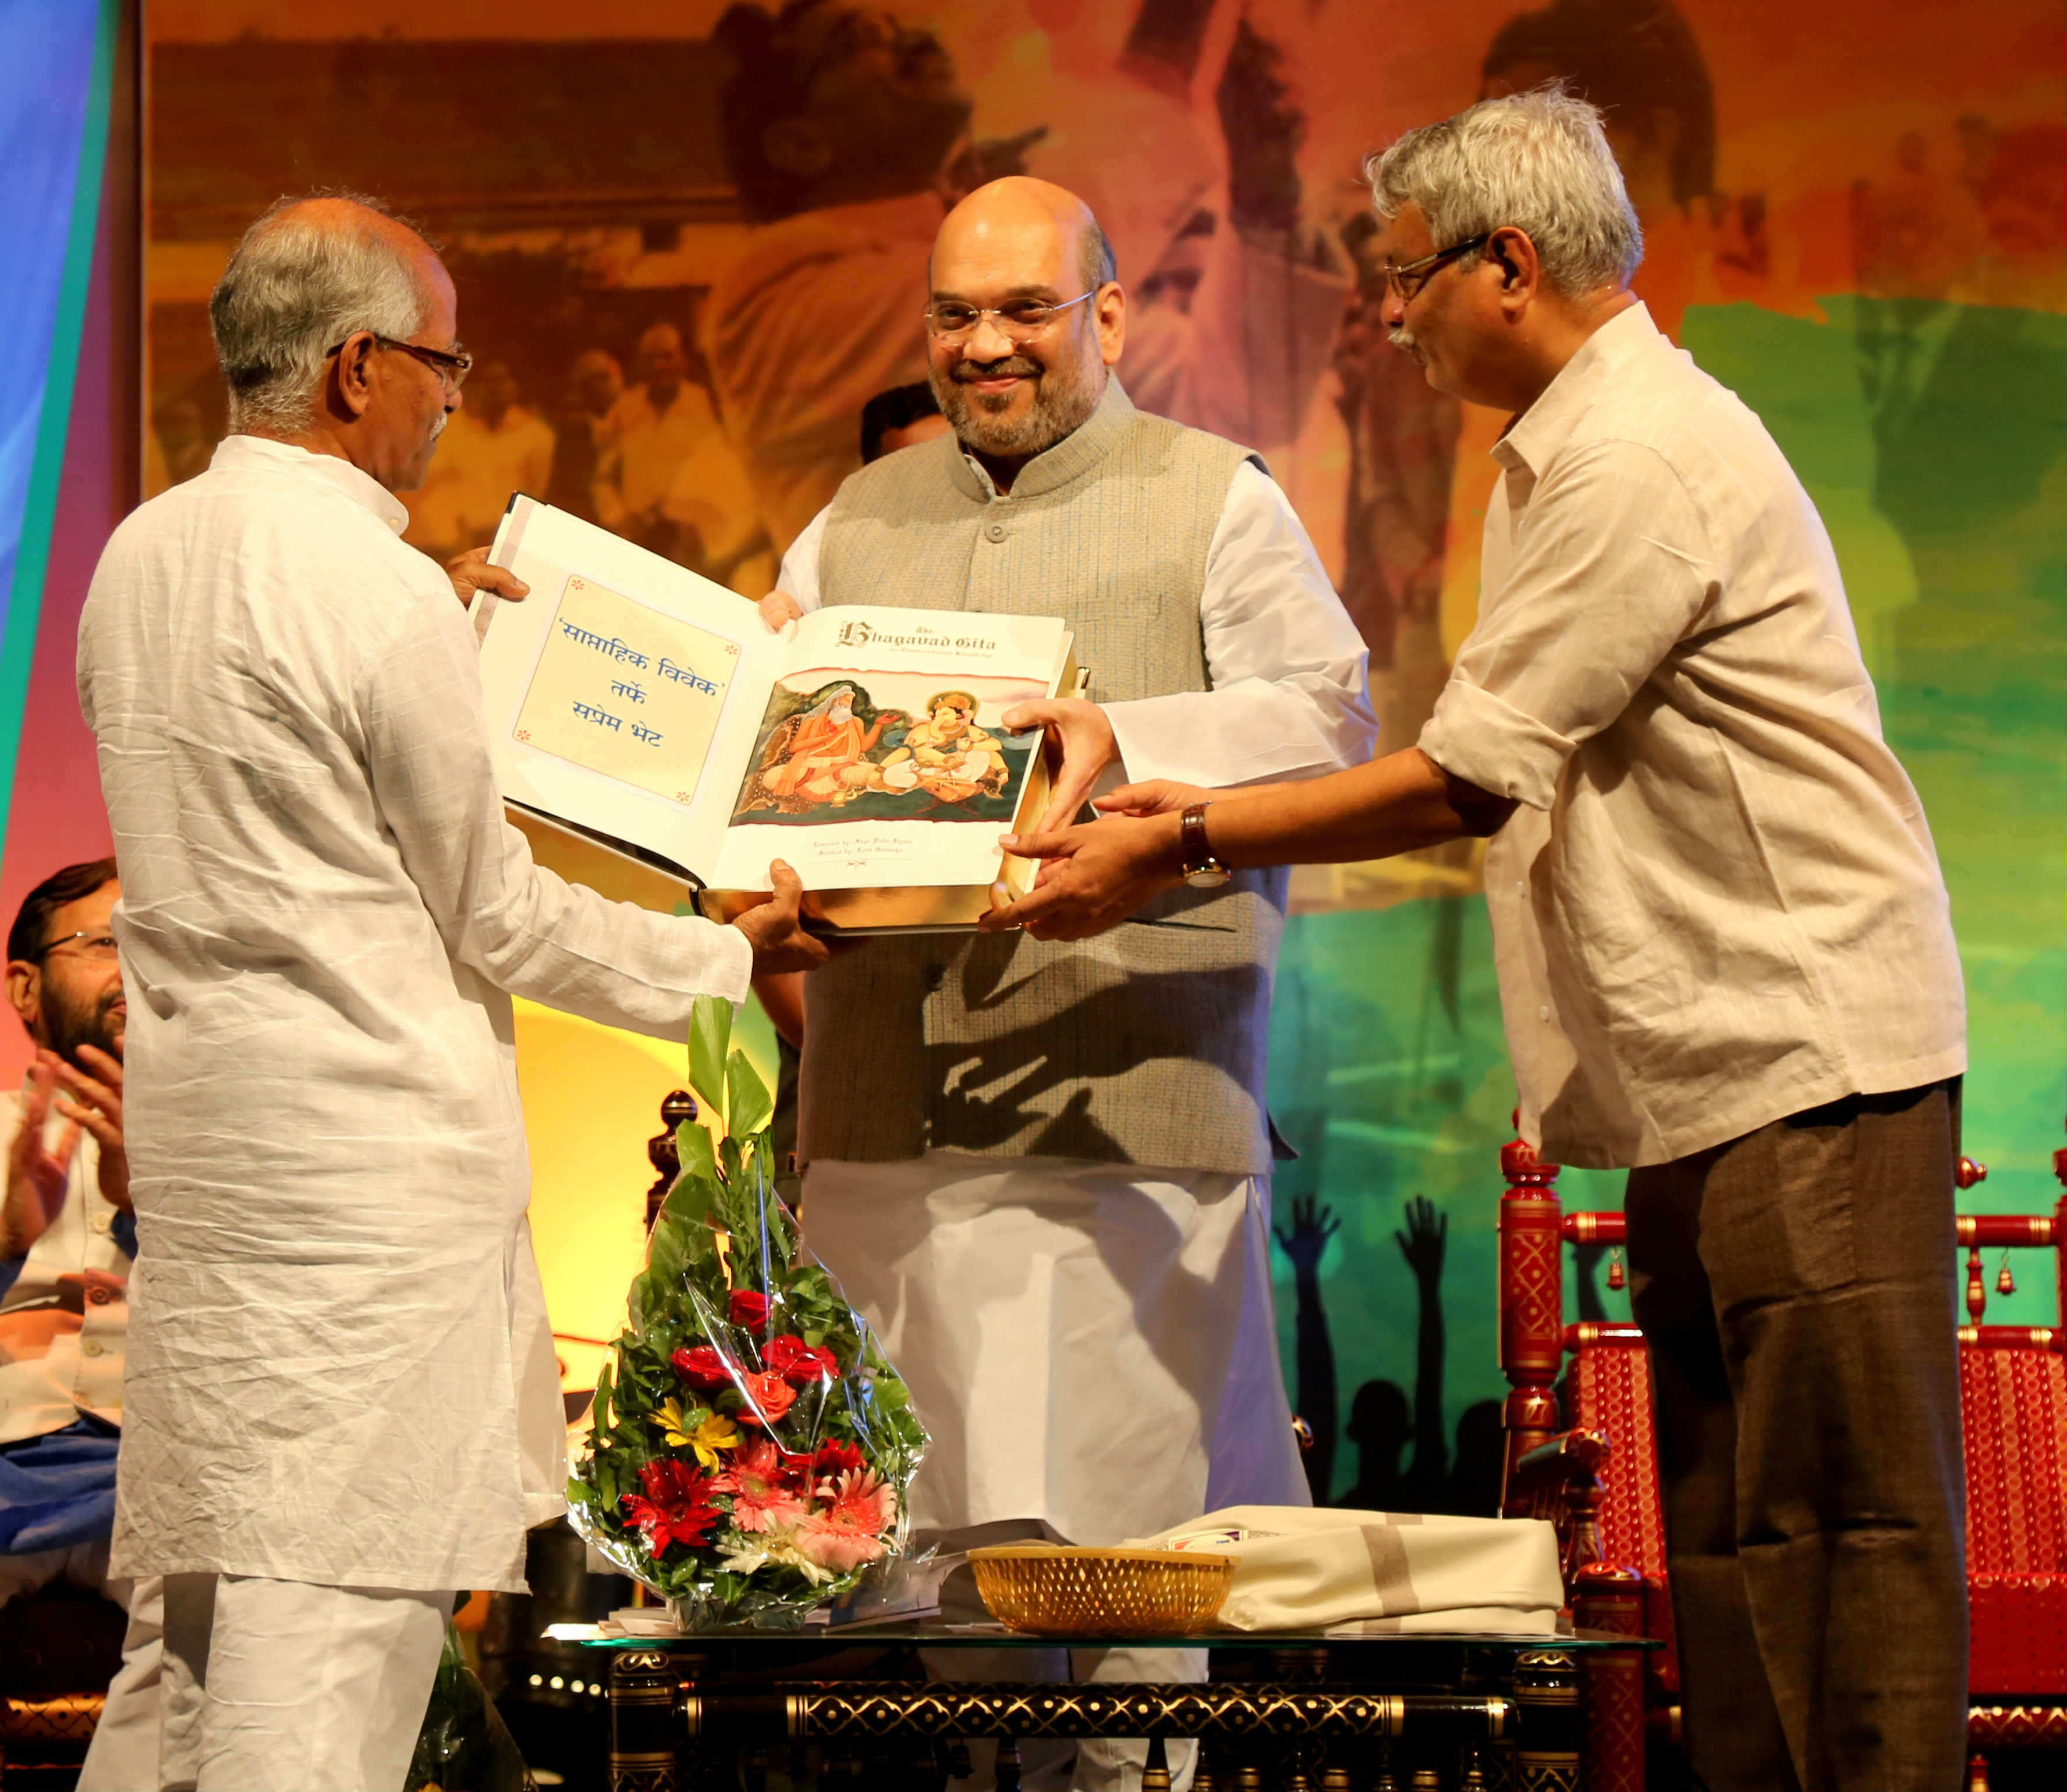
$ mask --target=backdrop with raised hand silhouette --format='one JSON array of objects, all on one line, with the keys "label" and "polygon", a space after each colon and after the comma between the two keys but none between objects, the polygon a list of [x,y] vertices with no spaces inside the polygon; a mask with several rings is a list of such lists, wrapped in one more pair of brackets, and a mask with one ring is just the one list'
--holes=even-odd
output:
[{"label": "backdrop with raised hand silhouette", "polygon": [[[477,369],[412,517],[410,538],[439,553],[484,540],[512,488],[537,491],[753,595],[770,584],[782,549],[857,458],[859,408],[874,392],[919,378],[925,248],[944,195],[1020,167],[1082,191],[1113,237],[1134,308],[1123,374],[1138,402],[1258,446],[1297,505],[1367,642],[1387,746],[1411,742],[1471,621],[1494,418],[1434,396],[1374,327],[1377,274],[1360,158],[1399,132],[1488,93],[1563,75],[1602,104],[1650,244],[1637,287],[1664,327],[1764,417],[1824,512],[1843,566],[1890,735],[1924,794],[1947,868],[1972,998],[1968,1146],[1994,1168],[1976,1205],[2028,1210],[2051,1205],[2047,1164],[2067,1095],[2067,28],[2053,0],[1992,0],[1956,12],[1910,0],[1407,0],[1382,10],[1337,0],[894,0],[887,14],[827,0],[745,5],[530,0],[156,0],[148,10],[145,485],[156,490],[204,465],[222,425],[204,304],[238,231],[280,192],[339,184],[384,195],[443,238]],[[1494,1370],[1492,1229],[1512,1098],[1474,847],[1298,874],[1273,1022],[1273,1108],[1302,1156],[1278,1176],[1283,1358],[1334,1449],[1323,1489],[1463,1498]],[[534,1221],[558,1328],[603,1335],[637,1254],[643,1141],[680,1065],[668,1050],[526,1010],[520,1041],[538,1181]],[[22,831],[79,811],[92,771],[75,724],[46,717],[17,778],[7,888],[33,882]],[[60,691],[75,601],[47,607],[35,654]],[[1990,1318],[2047,1316],[2037,1269]],[[1618,1178],[1570,1176],[1578,1199],[1615,1205]],[[566,1344],[571,1384],[592,1372],[592,1355]]]}]

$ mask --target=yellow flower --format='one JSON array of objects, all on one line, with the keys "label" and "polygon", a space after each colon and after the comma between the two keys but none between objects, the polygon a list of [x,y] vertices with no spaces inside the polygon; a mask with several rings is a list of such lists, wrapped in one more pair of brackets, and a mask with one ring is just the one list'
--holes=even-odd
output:
[{"label": "yellow flower", "polygon": [[715,1469],[721,1465],[718,1452],[737,1447],[742,1438],[730,1418],[701,1408],[694,1408],[685,1417],[678,1399],[669,1398],[648,1419],[661,1428],[664,1443],[671,1448],[691,1448],[705,1469]]}]

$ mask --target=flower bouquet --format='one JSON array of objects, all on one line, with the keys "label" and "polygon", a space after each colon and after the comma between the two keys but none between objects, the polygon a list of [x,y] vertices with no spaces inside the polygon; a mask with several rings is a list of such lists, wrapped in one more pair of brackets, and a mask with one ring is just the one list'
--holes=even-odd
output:
[{"label": "flower bouquet", "polygon": [[590,1439],[568,1487],[573,1523],[615,1566],[667,1599],[684,1628],[798,1627],[810,1607],[853,1588],[872,1564],[904,1553],[908,1534],[904,1496],[927,1442],[900,1379],[826,1271],[800,1258],[796,1222],[774,1192],[770,1091],[741,1051],[730,1050],[731,1004],[707,998],[696,1002],[690,1035],[691,1087],[725,1131],[721,1140],[693,1119],[677,1128],[681,1172],[652,1227],[645,1268],[630,1290],[627,1323],[596,1387]]}]

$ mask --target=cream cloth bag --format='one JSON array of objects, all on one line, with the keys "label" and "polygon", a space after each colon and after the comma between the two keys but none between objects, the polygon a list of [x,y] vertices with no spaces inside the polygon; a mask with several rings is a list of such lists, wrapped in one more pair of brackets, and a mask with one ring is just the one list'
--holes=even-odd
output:
[{"label": "cream cloth bag", "polygon": [[1327,1508],[1243,1506],[1225,1509],[1135,1542],[1131,1546],[1198,1550],[1232,1556],[1237,1561],[1229,1594],[1216,1620],[1219,1627],[1242,1631],[1318,1629],[1345,1635],[1427,1631],[1542,1635],[1553,1631],[1563,1599],[1555,1531],[1548,1522],[1377,1513]]}]

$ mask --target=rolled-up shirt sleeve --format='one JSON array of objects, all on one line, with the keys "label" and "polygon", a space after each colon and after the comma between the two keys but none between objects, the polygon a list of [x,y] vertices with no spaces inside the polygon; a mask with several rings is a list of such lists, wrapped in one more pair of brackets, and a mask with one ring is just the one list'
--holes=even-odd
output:
[{"label": "rolled-up shirt sleeve", "polygon": [[1128,780],[1165,778],[1217,787],[1313,777],[1368,759],[1378,733],[1366,689],[1367,649],[1329,581],[1310,539],[1281,488],[1253,463],[1237,469],[1210,546],[1200,605],[1200,630],[1212,689],[1105,705]]},{"label": "rolled-up shirt sleeve", "polygon": [[1708,526],[1682,480],[1659,452],[1639,444],[1615,440],[1559,458],[1552,472],[1511,514],[1513,555],[1496,591],[1486,592],[1480,619],[1462,648],[1418,745],[1443,770],[1488,791],[1543,811],[1550,808],[1565,761],[1582,742],[1610,725],[1668,656],[1698,627],[1720,590]]}]

